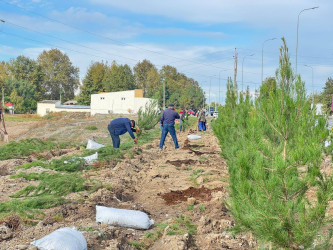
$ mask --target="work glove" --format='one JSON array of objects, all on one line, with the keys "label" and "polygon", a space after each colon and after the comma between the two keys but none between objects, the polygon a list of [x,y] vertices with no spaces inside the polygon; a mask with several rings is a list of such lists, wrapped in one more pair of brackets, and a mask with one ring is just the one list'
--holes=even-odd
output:
[{"label": "work glove", "polygon": [[137,138],[133,139],[134,143],[135,145],[137,142]]},{"label": "work glove", "polygon": [[140,131],[140,129],[136,129],[136,133],[139,133]]}]

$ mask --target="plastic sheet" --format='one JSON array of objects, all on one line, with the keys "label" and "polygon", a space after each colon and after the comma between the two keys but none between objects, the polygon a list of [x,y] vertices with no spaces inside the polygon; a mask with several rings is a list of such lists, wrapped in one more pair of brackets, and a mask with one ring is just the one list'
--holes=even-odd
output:
[{"label": "plastic sheet", "polygon": [[98,149],[104,147],[104,145],[102,144],[100,144],[94,141],[89,139],[87,144],[86,149]]}]

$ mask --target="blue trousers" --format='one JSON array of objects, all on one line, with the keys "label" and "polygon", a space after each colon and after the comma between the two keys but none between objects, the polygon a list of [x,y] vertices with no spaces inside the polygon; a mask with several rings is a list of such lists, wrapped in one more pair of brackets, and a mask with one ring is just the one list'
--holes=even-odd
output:
[{"label": "blue trousers", "polygon": [[205,131],[206,129],[205,122],[201,121],[199,121],[199,131],[202,131],[200,130]]},{"label": "blue trousers", "polygon": [[115,135],[114,133],[114,129],[109,125],[108,126],[108,130],[111,136],[113,145],[113,148],[119,148],[120,144],[120,139],[119,135]]},{"label": "blue trousers", "polygon": [[185,131],[185,123],[184,125],[185,121],[181,120],[180,121],[180,132],[184,131],[183,132]]},{"label": "blue trousers", "polygon": [[172,124],[163,124],[162,132],[160,141],[160,145],[159,148],[162,149],[164,144],[165,138],[169,132],[174,142],[176,150],[178,148],[179,148],[178,142],[174,125]]}]

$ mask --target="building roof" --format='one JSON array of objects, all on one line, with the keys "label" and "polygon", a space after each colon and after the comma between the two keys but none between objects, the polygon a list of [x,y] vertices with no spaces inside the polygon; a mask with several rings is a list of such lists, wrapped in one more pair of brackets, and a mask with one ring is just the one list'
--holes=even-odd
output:
[{"label": "building roof", "polygon": [[135,89],[131,90],[125,90],[121,91],[107,92],[101,92],[94,94],[90,94],[93,95],[99,95],[106,94],[117,93],[132,92],[134,93],[138,91],[142,91],[142,89]]},{"label": "building roof", "polygon": [[90,109],[90,106],[78,105],[56,105],[55,108],[71,109]]},{"label": "building roof", "polygon": [[63,103],[65,105],[76,105],[78,102],[75,100],[70,100]]},{"label": "building roof", "polygon": [[61,101],[57,100],[41,100],[43,101],[39,101],[39,103],[47,103],[54,104]]},{"label": "building roof", "polygon": [[15,106],[11,103],[9,102],[4,105],[5,106]]}]

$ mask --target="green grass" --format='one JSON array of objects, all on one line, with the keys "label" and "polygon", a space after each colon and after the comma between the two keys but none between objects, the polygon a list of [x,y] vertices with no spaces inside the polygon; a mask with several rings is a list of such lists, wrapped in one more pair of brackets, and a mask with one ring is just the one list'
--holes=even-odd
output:
[{"label": "green grass", "polygon": [[98,128],[96,126],[92,125],[88,126],[86,126],[85,129],[88,130],[97,130]]},{"label": "green grass", "polygon": [[67,201],[63,197],[59,197],[52,195],[48,195],[50,196],[44,195],[46,196],[41,196],[32,198],[16,199],[0,203],[0,219],[14,213],[19,214],[22,218],[35,219],[43,219],[43,212],[39,209],[45,209],[57,206],[65,203]]},{"label": "green grass", "polygon": [[199,162],[202,163],[208,160],[208,157],[204,157],[202,155],[199,159]]},{"label": "green grass", "polygon": [[31,114],[21,114],[7,115],[6,113],[5,117],[5,121],[16,122],[22,122],[35,121],[39,121],[44,120],[44,118],[40,116]]},{"label": "green grass", "polygon": [[174,220],[169,229],[167,229],[167,235],[182,235],[186,233],[193,235],[196,233],[197,226],[191,222],[190,218],[185,216],[186,215],[181,215],[174,219]]},{"label": "green grass", "polygon": [[56,148],[62,149],[63,148],[67,148],[73,145],[70,143],[56,143],[49,141],[44,141],[40,139],[34,138],[30,139],[28,139],[22,140],[18,142],[12,141],[5,145],[0,147],[0,160],[4,160],[24,157],[29,155],[33,153],[40,153],[44,151],[49,151]]},{"label": "green grass", "polygon": [[204,205],[203,204],[199,204],[198,207],[198,209],[202,212],[204,212],[206,209]]},{"label": "green grass", "polygon": [[11,178],[23,178],[27,180],[36,180],[40,181],[37,186],[31,185],[28,186],[16,193],[9,197],[17,198],[31,196],[31,197],[38,196],[49,195],[64,196],[72,192],[77,192],[89,189],[87,185],[87,180],[79,175],[77,174],[66,174],[56,173],[52,174],[52,173],[43,172],[39,174],[37,173],[30,173],[28,174],[24,173],[20,173],[16,175],[11,176]]},{"label": "green grass", "polygon": [[190,176],[190,180],[196,185],[200,185],[197,183],[197,178],[200,176],[205,175],[202,173],[206,172],[202,169],[196,169],[198,170],[194,170]]},{"label": "green grass", "polygon": [[195,205],[193,203],[191,206],[190,204],[187,208],[188,211],[190,211],[194,210]]},{"label": "green grass", "polygon": [[54,159],[50,162],[42,161],[35,161],[27,163],[24,164],[17,167],[18,169],[22,168],[24,169],[28,169],[32,167],[38,166],[42,167],[46,169],[50,169],[58,171],[72,172],[76,172],[86,168],[86,164],[84,160],[84,159],[79,158],[76,156],[65,156],[58,159]]},{"label": "green grass", "polygon": [[146,249],[145,244],[144,242],[136,241],[131,241],[131,243],[130,243],[132,247],[137,248],[135,249],[141,250]]},{"label": "green grass", "polygon": [[[10,178],[23,178],[27,180],[35,180],[39,183],[35,185],[29,185],[11,196],[12,200],[0,203],[0,218],[10,214],[15,213],[19,215],[23,218],[35,222],[43,217],[43,213],[40,209],[45,209],[57,206],[65,203],[66,201],[64,197],[70,193],[84,191],[93,192],[102,187],[102,183],[93,179],[85,179],[80,175],[80,171],[87,168],[85,162],[77,156],[65,156],[58,159],[54,159],[50,161],[40,160],[24,164],[18,167],[26,169],[37,166],[58,171],[57,173],[49,173],[45,172],[39,173],[20,173]],[[12,142],[0,148],[0,160],[2,160],[27,156],[33,153],[38,153],[56,148],[62,148],[67,147],[71,144],[62,144],[50,141],[43,141],[39,139],[31,139],[18,142]],[[114,159],[119,160],[123,158],[125,153],[134,148],[133,140],[128,136],[121,136],[122,141],[119,149],[114,149],[110,144],[98,150],[88,150],[84,149],[81,153],[81,156],[87,156],[98,152],[98,161],[108,161]],[[161,133],[158,129],[143,132],[138,141],[138,147],[155,139]],[[105,188],[112,189],[111,184]],[[138,244],[137,247],[142,247]]]},{"label": "green grass", "polygon": [[0,219],[11,213],[18,213],[22,218],[29,219],[43,219],[43,213],[39,210],[57,206],[65,203],[66,201],[64,197],[70,193],[86,190],[93,192],[102,187],[102,183],[98,181],[84,178],[78,174],[58,173],[53,174],[51,173],[44,172],[40,173],[21,173],[11,176],[11,178],[23,178],[27,180],[36,180],[40,182],[37,186],[30,185],[10,196],[12,200],[0,203]]}]

